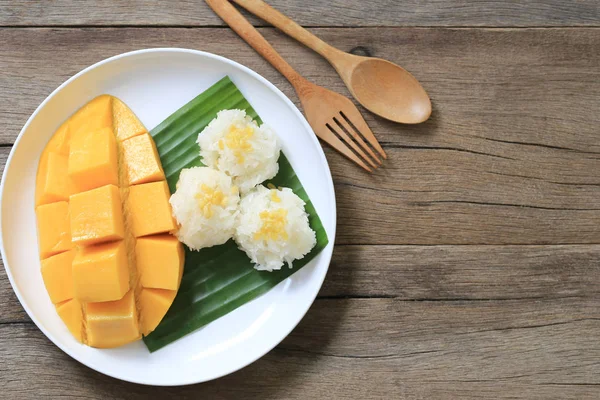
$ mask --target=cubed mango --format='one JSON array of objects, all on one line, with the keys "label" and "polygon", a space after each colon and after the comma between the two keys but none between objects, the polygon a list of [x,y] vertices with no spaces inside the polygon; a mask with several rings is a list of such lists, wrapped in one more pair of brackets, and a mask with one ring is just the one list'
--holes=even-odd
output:
[{"label": "cubed mango", "polygon": [[54,203],[38,206],[36,210],[40,256],[44,259],[56,254],[69,250],[73,247],[71,240],[71,233],[69,223],[69,204],[63,201]]},{"label": "cubed mango", "polygon": [[59,127],[42,152],[37,174],[35,198],[43,281],[60,317],[77,340],[93,347],[110,348],[127,344],[154,330],[171,306],[181,282],[185,255],[181,242],[166,233],[176,229],[169,202],[170,193],[154,141],[140,121],[124,103],[112,96],[102,95],[87,103]]},{"label": "cubed mango", "polygon": [[131,214],[133,232],[136,237],[168,232],[174,230],[176,226],[172,216],[169,200],[170,194],[166,181],[164,181],[131,186],[128,199],[128,208]]},{"label": "cubed mango", "polygon": [[71,180],[67,174],[68,158],[67,156],[54,152],[44,152],[40,160],[40,164],[38,168],[38,176],[36,182],[36,205],[46,204],[61,201],[68,201],[69,197],[75,190]]},{"label": "cubed mango", "polygon": [[124,242],[120,241],[79,248],[72,264],[74,291],[75,298],[83,302],[100,302],[118,300],[129,290],[129,274],[127,252]]},{"label": "cubed mango", "polygon": [[120,141],[139,135],[146,132],[146,129],[132,111],[123,102],[116,98],[114,98],[113,103],[114,125],[116,138]]},{"label": "cubed mango", "polygon": [[70,221],[72,240],[75,244],[86,245],[108,241],[123,239],[124,235],[124,228],[121,199],[119,189],[113,185],[108,185],[99,188],[76,194],[70,196]]},{"label": "cubed mango", "polygon": [[151,288],[177,290],[179,286],[183,270],[184,254],[183,246],[178,239],[168,234],[139,238],[136,243],[136,258],[138,274],[139,274],[142,286],[146,288]]},{"label": "cubed mango", "polygon": [[126,140],[122,142],[123,150],[123,158],[127,173],[128,181],[129,185],[133,185],[164,180],[165,178],[164,174],[154,142],[150,135],[146,133]]},{"label": "cubed mango", "polygon": [[44,283],[52,303],[56,304],[73,298],[73,285],[72,264],[75,253],[74,249],[69,251],[57,254],[41,261],[41,271]]},{"label": "cubed mango", "polygon": [[71,299],[59,304],[56,306],[57,312],[60,317],[63,321],[73,336],[80,342],[82,342],[83,324],[83,320],[82,305],[79,301],[75,299]]},{"label": "cubed mango", "polygon": [[139,300],[141,315],[141,326],[143,335],[147,335],[156,328],[170,307],[175,297],[177,292],[173,290],[155,289],[143,288],[140,293]]},{"label": "cubed mango", "polygon": [[87,343],[88,345],[99,348],[111,348],[123,345],[139,339],[140,335],[137,312],[133,290],[131,290],[120,299],[116,301],[93,303],[88,303],[86,309],[86,321]]},{"label": "cubed mango", "polygon": [[68,162],[68,174],[79,190],[88,190],[111,184],[118,185],[118,161],[116,140],[111,128],[107,127],[96,131],[83,132],[72,139],[70,147]]},{"label": "cubed mango", "polygon": [[50,151],[58,153],[64,155],[68,156],[70,143],[70,130],[68,121],[62,124],[57,130],[46,146],[45,151],[51,152]]},{"label": "cubed mango", "polygon": [[106,127],[112,127],[113,123],[113,115],[112,110],[113,98],[109,95],[102,95],[93,99],[77,111],[69,120],[71,138],[74,138],[78,136],[82,133],[96,131]]}]

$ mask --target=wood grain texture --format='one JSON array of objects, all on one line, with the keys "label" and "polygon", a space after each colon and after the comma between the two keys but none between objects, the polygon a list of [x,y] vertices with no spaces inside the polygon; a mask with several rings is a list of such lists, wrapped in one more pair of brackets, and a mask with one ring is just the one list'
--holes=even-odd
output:
[{"label": "wood grain texture", "polygon": [[[305,26],[596,26],[600,25],[600,6],[596,0],[581,0],[574,2],[566,2],[558,0],[531,0],[524,2],[505,0],[498,1],[490,0],[469,1],[451,0],[437,0],[421,1],[417,0],[397,1],[382,0],[362,1],[335,0],[324,2],[317,0],[270,0],[270,4]],[[75,2],[68,0],[55,0],[51,2],[43,0],[0,0],[0,25],[127,25],[190,26],[223,25],[222,21],[212,13],[206,4],[200,0],[160,1],[150,0],[82,0]],[[261,20],[252,19],[255,23],[265,25]]]},{"label": "wood grain texture", "polygon": [[232,375],[210,383],[180,388],[149,388],[116,381],[91,371],[65,356],[30,323],[0,325],[0,374],[4,382],[3,390],[17,398],[69,395],[75,398],[144,398],[150,393],[159,397],[195,398],[199,396],[223,399],[246,398],[299,399],[332,397],[338,399],[372,398],[417,399],[446,398],[534,398],[591,399],[598,394],[600,345],[597,340],[590,340],[600,329],[600,315],[596,299],[522,300],[471,302],[408,302],[395,299],[344,299],[318,300],[301,323],[283,343],[258,362]]},{"label": "wood grain texture", "polygon": [[[336,185],[339,217],[338,244],[557,244],[600,243],[600,174],[600,142],[597,137],[600,103],[600,29],[447,29],[357,28],[353,29],[319,29],[319,34],[335,45],[348,50],[362,45],[372,54],[387,57],[404,65],[422,81],[434,101],[432,120],[417,126],[403,126],[385,121],[365,112],[365,118],[390,155],[383,168],[372,176],[361,172],[331,150],[326,150]],[[0,67],[4,72],[0,79],[1,124],[7,128],[0,133],[0,141],[10,145],[27,117],[52,89],[80,69],[103,58],[123,51],[152,46],[200,47],[229,57],[263,73],[297,103],[297,99],[289,84],[230,31],[219,29],[139,29],[135,28],[45,29],[0,29]],[[327,63],[268,27],[260,30],[298,70],[317,84],[348,94],[340,79]],[[362,212],[364,203],[375,205],[369,214]],[[375,221],[379,229],[371,229]]]},{"label": "wood grain texture", "polygon": [[600,297],[600,245],[550,246],[379,246],[350,245],[336,247],[327,278],[319,295],[323,297],[388,297],[406,300],[473,300],[558,299],[568,297]]},{"label": "wood grain texture", "polygon": [[[338,206],[338,234],[332,264],[318,299],[298,327],[279,346],[257,362],[229,376],[205,384],[174,388],[154,388],[121,382],[84,367],[60,351],[31,322],[12,291],[5,272],[0,268],[0,397],[14,399],[64,398],[117,399],[174,398],[183,399],[376,399],[600,399],[600,177],[600,115],[600,28],[600,3],[594,0],[562,2],[556,0],[508,1],[329,1],[272,0],[268,2],[299,22],[324,39],[343,50],[390,59],[414,73],[431,95],[435,110],[430,121],[418,126],[395,125],[364,112],[365,118],[391,157],[373,176],[361,172],[329,148],[325,150],[334,177]],[[299,105],[291,86],[223,24],[201,0],[163,2],[151,0],[113,1],[0,1],[0,173],[4,169],[10,148],[27,118],[55,87],[83,68],[112,55],[145,47],[188,47],[221,54],[258,71]],[[259,29],[298,71],[317,84],[348,95],[344,85],[328,63],[270,27]],[[580,27],[565,29],[445,29],[452,26],[487,27]]]},{"label": "wood grain texture", "polygon": [[[318,297],[323,300],[346,298],[388,298],[406,301],[448,301],[555,300],[575,298],[600,298],[600,245],[520,246],[403,246],[344,245],[336,247],[328,274]],[[30,321],[12,291],[4,269],[0,267],[0,304],[4,304],[0,311],[0,324],[19,323]]]}]

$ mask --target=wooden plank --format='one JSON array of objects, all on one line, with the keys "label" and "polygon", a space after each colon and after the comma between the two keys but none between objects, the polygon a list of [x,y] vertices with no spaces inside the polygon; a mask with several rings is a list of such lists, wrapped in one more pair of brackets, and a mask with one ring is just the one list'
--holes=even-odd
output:
[{"label": "wooden plank", "polygon": [[404,300],[451,300],[456,299],[477,300],[523,299],[577,297],[598,297],[600,293],[600,245],[568,246],[373,246],[351,245],[336,247],[330,268],[319,296],[359,296],[392,297]]},{"label": "wooden plank", "polygon": [[[482,0],[474,2],[439,0],[421,1],[415,0],[397,1],[383,0],[361,1],[335,0],[324,2],[317,0],[270,0],[270,4],[305,26],[575,26],[600,26],[600,8],[595,0],[580,0],[576,2],[564,2],[557,0],[532,0],[525,2]],[[57,0],[50,2],[42,0],[17,1],[11,0],[1,0],[0,5],[0,25],[129,25],[184,26],[223,25],[222,21],[214,14],[203,1],[185,0],[166,2],[143,0],[120,1],[116,0],[82,0],[75,2],[67,0]],[[265,24],[257,19],[252,19],[255,24]]]},{"label": "wooden plank", "polygon": [[[436,169],[441,164],[434,149],[428,156],[432,159],[428,167],[413,169],[409,177],[404,172],[404,167],[391,169],[393,164],[407,163],[407,156],[396,149],[390,149],[388,166],[373,177],[348,168],[346,160],[329,149],[327,154],[334,177],[338,203],[338,244],[463,244],[600,243],[600,209],[593,206],[600,195],[600,184],[545,183],[531,178],[506,178],[493,173],[475,172],[466,175],[456,174],[452,168]],[[450,161],[485,165],[485,161],[471,156]],[[594,176],[600,163],[594,162],[586,172]],[[436,190],[426,189],[428,182],[440,181]],[[4,147],[0,151],[6,158],[9,148]],[[418,188],[410,186],[412,181],[418,182]],[[367,213],[364,207],[365,203],[371,205]]]},{"label": "wooden plank", "polygon": [[280,398],[299,399],[333,397],[343,399],[369,398],[428,399],[434,398],[525,399],[594,399],[600,392],[600,345],[597,339],[600,328],[600,315],[596,300],[577,299],[464,302],[407,302],[394,299],[342,299],[317,301],[302,322],[284,342],[265,357],[248,367],[223,379],[205,384],[178,388],[151,388],[124,383],[101,375],[70,359],[51,343],[31,324],[0,324],[1,374],[6,392],[16,399],[44,396],[53,397],[68,394],[73,397],[142,399],[149,395],[170,398]]},{"label": "wooden plank", "polygon": [[[365,112],[365,117],[381,141],[390,145],[450,147],[459,144],[470,144],[466,150],[478,151],[497,143],[495,155],[509,157],[515,148],[512,142],[523,142],[525,155],[537,147],[547,152],[563,149],[600,154],[600,145],[595,136],[595,128],[600,121],[597,113],[600,91],[600,29],[454,29],[356,28],[352,29],[316,29],[323,38],[344,50],[366,53],[398,62],[420,79],[432,98],[434,106],[433,116],[427,123],[413,126],[394,124]],[[0,97],[5,111],[0,117],[0,123],[5,127],[0,134],[0,144],[12,143],[28,117],[48,94],[65,80],[82,69],[107,57],[128,51],[150,47],[187,47],[216,53],[237,61],[259,72],[281,89],[298,104],[296,96],[288,82],[229,29],[92,28],[88,29],[27,28],[23,29],[0,29],[0,65],[2,69]],[[310,51],[270,28],[260,30],[300,73],[321,85],[348,95],[343,82],[327,63]]]},{"label": "wooden plank", "polygon": [[[600,298],[600,245],[536,246],[360,246],[336,246],[330,269],[318,298],[373,297],[392,298],[408,301],[442,301],[463,300],[467,301],[544,299],[583,298]],[[0,311],[0,324],[7,323],[25,322],[29,320],[13,293],[4,270],[0,267],[0,304],[4,305]]]},{"label": "wooden plank", "polygon": [[[338,194],[339,227],[338,242],[344,244],[548,244],[600,243],[600,207],[596,204],[600,194],[600,146],[596,130],[600,120],[600,52],[600,29],[540,30],[363,28],[359,29],[319,29],[323,36],[346,50],[364,43],[369,52],[402,62],[422,80],[434,100],[433,119],[419,126],[400,126],[365,113],[365,117],[390,154],[383,168],[373,175],[364,174],[331,151],[327,151]],[[147,46],[193,46],[201,43],[204,50],[217,52],[257,69],[297,101],[288,83],[252,51],[242,52],[244,44],[231,31],[219,29],[93,29],[0,29],[0,69],[0,101],[7,111],[0,113],[0,124],[7,128],[0,133],[0,143],[11,143],[28,116],[54,87],[80,69],[107,56]],[[303,74],[320,84],[346,93],[340,79],[325,62],[268,28],[261,30]],[[365,214],[364,204],[376,205]]]}]

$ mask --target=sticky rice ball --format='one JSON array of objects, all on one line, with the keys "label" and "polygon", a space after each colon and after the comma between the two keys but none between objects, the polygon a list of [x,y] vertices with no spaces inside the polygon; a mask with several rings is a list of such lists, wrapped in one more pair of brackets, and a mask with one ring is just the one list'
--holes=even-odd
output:
[{"label": "sticky rice ball", "polygon": [[170,198],[173,214],[178,223],[178,228],[176,235],[180,241],[187,245],[190,249],[195,250],[222,244],[229,240],[234,234],[240,198],[238,189],[232,183],[232,179],[224,173],[208,167],[195,167],[181,170],[175,193]]},{"label": "sticky rice ball", "polygon": [[278,160],[281,148],[276,135],[272,129],[265,124],[260,126],[248,116],[244,110],[234,109],[220,111],[217,115],[198,136],[197,142],[200,148],[200,154],[205,165],[220,170],[233,178],[234,184],[238,186],[241,192],[245,193],[256,185],[275,176],[279,170]]},{"label": "sticky rice ball", "polygon": [[260,184],[242,197],[239,208],[238,225],[235,232],[234,238],[240,249],[244,251],[253,262],[257,270],[279,270],[286,262],[291,269],[293,261],[304,257],[316,244],[316,235],[309,225],[308,216],[304,208],[305,203],[290,188],[276,189],[268,189]]}]

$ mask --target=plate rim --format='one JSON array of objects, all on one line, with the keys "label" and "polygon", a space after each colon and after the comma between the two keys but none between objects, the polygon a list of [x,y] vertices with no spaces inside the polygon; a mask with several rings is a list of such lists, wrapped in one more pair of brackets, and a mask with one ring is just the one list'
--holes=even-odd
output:
[{"label": "plate rim", "polygon": [[[98,372],[116,379],[143,385],[156,386],[182,386],[205,382],[217,379],[235,372],[253,363],[271,351],[285,339],[296,327],[304,317],[313,304],[322,286],[330,266],[336,237],[337,219],[337,202],[330,168],[322,147],[312,128],[298,107],[276,86],[257,72],[248,67],[226,57],[205,51],[186,48],[172,47],[160,47],[156,48],[148,48],[125,52],[101,60],[83,69],[63,82],[46,97],[29,117],[21,129],[12,147],[7,159],[0,184],[0,252],[6,273],[12,289],[24,310],[40,331],[56,346],[73,359],[81,364]],[[332,225],[328,234],[329,242],[322,252],[329,248],[329,251],[325,253],[326,259],[326,267],[322,276],[318,283],[318,287],[307,306],[299,315],[297,321],[290,325],[290,329],[280,338],[267,346],[264,352],[260,352],[258,356],[242,363],[225,372],[204,378],[184,380],[173,380],[169,382],[150,382],[120,375],[112,370],[107,371],[102,370],[92,363],[87,362],[73,352],[69,351],[53,339],[53,335],[44,328],[26,304],[14,281],[7,261],[4,243],[4,228],[2,212],[5,195],[5,180],[11,165],[14,154],[26,130],[37,115],[53,97],[57,95],[61,90],[79,77],[105,64],[124,58],[155,52],[187,53],[202,56],[226,63],[246,73],[263,84],[284,101],[299,118],[304,127],[308,132],[312,132],[311,139],[318,150],[319,156],[327,170],[328,182],[328,188],[331,193],[333,201],[333,207],[330,211],[332,218]]]}]

